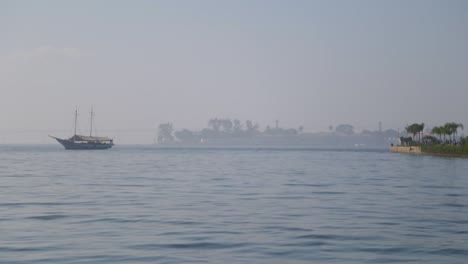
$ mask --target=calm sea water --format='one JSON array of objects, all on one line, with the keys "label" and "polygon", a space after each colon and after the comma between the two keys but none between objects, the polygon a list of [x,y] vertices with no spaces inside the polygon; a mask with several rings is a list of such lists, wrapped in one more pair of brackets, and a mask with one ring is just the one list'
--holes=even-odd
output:
[{"label": "calm sea water", "polygon": [[468,263],[468,159],[393,154],[383,151],[263,149],[159,149],[148,147],[118,147],[105,151],[66,151],[57,146],[0,146],[0,263],[412,263]]}]

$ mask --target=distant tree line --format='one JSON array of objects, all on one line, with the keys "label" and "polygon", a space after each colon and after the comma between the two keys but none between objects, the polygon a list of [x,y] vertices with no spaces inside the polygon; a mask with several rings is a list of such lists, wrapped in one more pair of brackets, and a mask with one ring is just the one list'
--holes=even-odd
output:
[{"label": "distant tree line", "polygon": [[184,142],[199,142],[205,139],[220,138],[243,138],[252,137],[258,135],[266,135],[279,136],[296,135],[303,132],[303,128],[302,126],[297,129],[291,128],[286,129],[277,126],[273,128],[267,126],[264,131],[260,131],[259,125],[250,120],[243,122],[237,119],[223,118],[212,118],[207,123],[207,127],[199,131],[193,131],[186,129],[175,131],[171,123],[163,123],[158,126],[158,137],[157,139],[158,143],[163,143],[176,141],[176,140]]},{"label": "distant tree line", "polygon": [[[297,128],[283,128],[279,126],[279,120],[273,127],[268,125],[261,131],[259,124],[249,120],[243,122],[238,119],[222,118],[213,118],[208,120],[206,128],[199,131],[192,131],[188,129],[183,129],[175,131],[172,123],[163,123],[158,125],[158,130],[157,143],[163,143],[176,142],[195,143],[210,139],[237,138],[246,138],[258,136],[296,136],[304,133],[304,127],[300,126]],[[397,138],[401,135],[398,131],[391,129],[383,131],[373,131],[365,130],[360,133],[356,133],[353,126],[349,124],[339,124],[335,127],[329,125],[329,133],[323,136],[361,136],[379,138]]]},{"label": "distant tree line", "polygon": [[[425,125],[422,123],[420,124],[416,123],[409,125],[405,128],[410,137],[401,137],[400,140],[402,145],[417,145],[421,144],[425,145],[446,144],[451,144],[455,145],[460,144],[465,144],[468,142],[468,138],[466,137],[457,138],[459,130],[463,130],[464,128],[463,124],[454,122],[449,122],[442,126],[436,126],[431,129],[430,134],[426,135],[423,133]],[[438,138],[433,136],[437,134]]]},{"label": "distant tree line", "polygon": [[[460,129],[463,130],[464,128],[463,124],[459,123],[451,122],[441,126],[437,126],[433,128],[431,132],[439,136],[439,141],[441,142],[452,143],[456,143],[457,141],[458,130]],[[460,140],[464,140],[467,138],[463,138]]]},{"label": "distant tree line", "polygon": [[[363,130],[359,135],[386,138],[397,138],[400,136],[400,132],[396,130],[392,129],[386,129],[388,130],[378,131]],[[354,131],[354,129],[353,125],[348,124],[340,124],[335,127],[334,132],[333,130],[333,126],[329,125],[329,131],[338,135],[342,135],[349,136],[358,134]]]}]

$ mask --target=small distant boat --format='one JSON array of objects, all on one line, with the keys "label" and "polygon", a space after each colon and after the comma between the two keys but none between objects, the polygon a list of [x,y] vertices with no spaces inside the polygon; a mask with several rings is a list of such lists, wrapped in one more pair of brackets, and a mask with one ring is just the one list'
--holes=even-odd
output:
[{"label": "small distant boat", "polygon": [[90,150],[107,149],[111,148],[114,144],[113,139],[106,137],[100,137],[92,136],[92,130],[93,118],[94,114],[92,109],[91,111],[90,132],[89,136],[79,135],[76,134],[76,129],[78,113],[76,109],[75,114],[75,118],[74,135],[68,139],[62,139],[55,137],[49,135],[50,137],[55,139],[68,150]]}]

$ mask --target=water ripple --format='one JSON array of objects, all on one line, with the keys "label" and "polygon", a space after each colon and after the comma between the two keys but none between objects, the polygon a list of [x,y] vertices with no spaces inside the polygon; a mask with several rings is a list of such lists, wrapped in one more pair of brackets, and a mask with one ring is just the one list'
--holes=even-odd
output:
[{"label": "water ripple", "polygon": [[77,263],[276,263],[465,263],[467,258],[468,224],[468,159],[448,159],[393,154],[382,151],[266,149],[163,149],[133,146],[120,146],[104,152],[85,151],[81,152],[65,151],[56,146],[0,147],[0,181],[2,185],[0,196],[0,263],[34,264]]}]

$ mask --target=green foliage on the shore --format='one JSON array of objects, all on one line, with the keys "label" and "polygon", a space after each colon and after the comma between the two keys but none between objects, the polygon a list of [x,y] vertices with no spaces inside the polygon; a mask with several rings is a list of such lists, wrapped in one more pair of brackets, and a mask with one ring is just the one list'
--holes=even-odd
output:
[{"label": "green foliage on the shore", "polygon": [[[432,129],[431,133],[439,136],[439,140],[441,141],[447,141],[446,136],[448,136],[448,141],[456,142],[456,137],[459,129],[463,130],[464,128],[463,124],[454,122],[450,122],[448,123],[447,123],[443,126],[437,126]],[[444,139],[442,140],[442,135]]]},{"label": "green foliage on the shore", "polygon": [[466,137],[462,137],[460,140],[460,144],[464,145],[468,145],[468,136],[464,136]]},{"label": "green foliage on the shore", "polygon": [[419,124],[415,123],[411,125],[410,125],[405,128],[408,134],[412,134],[413,136],[413,140],[417,139],[416,138],[416,135],[419,135],[419,140],[420,142],[422,138],[422,134],[425,126],[424,123]]},{"label": "green foliage on the shore", "polygon": [[440,144],[438,145],[422,145],[421,148],[422,152],[429,153],[438,154],[459,155],[468,155],[468,144],[460,145],[450,145]]}]

